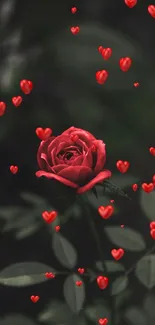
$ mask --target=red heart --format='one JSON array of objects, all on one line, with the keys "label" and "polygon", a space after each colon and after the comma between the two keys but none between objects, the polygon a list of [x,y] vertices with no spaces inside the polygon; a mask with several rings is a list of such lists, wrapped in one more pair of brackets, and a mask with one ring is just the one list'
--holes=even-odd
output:
[{"label": "red heart", "polygon": [[11,165],[10,168],[10,172],[11,170],[12,174],[16,174],[18,171],[18,166]]},{"label": "red heart", "polygon": [[109,281],[107,277],[102,276],[98,276],[97,279],[97,283],[99,287],[99,288],[103,290],[104,289],[108,286]]},{"label": "red heart", "polygon": [[74,15],[77,11],[77,8],[75,7],[71,8],[72,15],[73,13]]},{"label": "red heart", "polygon": [[138,188],[138,185],[137,184],[133,184],[132,187],[133,191],[136,192]]},{"label": "red heart", "polygon": [[127,72],[131,66],[132,62],[130,58],[128,57],[124,57],[126,58],[121,58],[119,62],[120,66],[120,68],[123,72]]},{"label": "red heart", "polygon": [[45,275],[45,277],[49,279],[50,278],[55,278],[55,275],[51,272],[46,272]]},{"label": "red heart", "polygon": [[82,281],[76,281],[76,286],[80,286],[79,287],[82,285]]},{"label": "red heart", "polygon": [[103,46],[99,46],[98,48],[98,52],[101,53],[102,53],[103,49],[104,49]]},{"label": "red heart", "polygon": [[105,70],[99,70],[101,71],[97,71],[96,74],[96,81],[100,84],[104,84],[108,77],[108,72]]},{"label": "red heart", "polygon": [[14,105],[14,106],[18,107],[22,102],[22,97],[21,96],[17,96],[12,98],[12,102]]},{"label": "red heart", "polygon": [[100,215],[103,219],[107,219],[113,214],[114,210],[113,206],[109,205],[107,206],[103,207],[105,206],[100,206],[98,209],[98,211]]},{"label": "red heart", "polygon": [[132,8],[137,4],[137,0],[125,0],[125,4],[130,8]]},{"label": "red heart", "polygon": [[4,102],[0,102],[0,116],[3,116],[5,112],[6,108],[6,104]]},{"label": "red heart", "polygon": [[125,173],[128,169],[130,165],[131,164],[127,161],[125,161],[119,160],[118,162],[117,160],[116,166],[118,170],[122,173]]},{"label": "red heart", "polygon": [[147,193],[151,193],[149,192],[153,191],[154,187],[154,184],[152,183],[146,184],[148,183],[143,183],[142,185],[142,189]]},{"label": "red heart", "polygon": [[155,147],[150,147],[149,150],[152,155],[155,156]]},{"label": "red heart", "polygon": [[32,302],[35,303],[41,298],[38,296],[31,295],[33,296],[30,297]]},{"label": "red heart", "polygon": [[58,225],[59,226],[55,226],[55,231],[58,232],[60,231],[60,226]]},{"label": "red heart", "polygon": [[154,18],[155,18],[155,5],[149,5],[148,7],[148,11],[150,15]]},{"label": "red heart", "polygon": [[100,318],[98,321],[99,325],[107,325],[108,321],[108,319],[106,318]]},{"label": "red heart", "polygon": [[134,86],[136,89],[139,85],[139,83],[137,82],[136,83],[135,81]]},{"label": "red heart", "polygon": [[155,221],[151,221],[153,222],[150,222],[150,229],[155,229]]},{"label": "red heart", "polygon": [[49,223],[53,222],[56,218],[58,214],[57,212],[53,210],[54,211],[48,212],[49,211],[44,211],[42,214],[43,219],[48,223]]},{"label": "red heart", "polygon": [[78,268],[78,272],[81,274],[83,274],[85,270],[83,269],[85,268]]},{"label": "red heart", "polygon": [[123,257],[124,253],[124,250],[121,248],[117,249],[113,249],[112,248],[111,253],[115,260],[119,260]]},{"label": "red heart", "polygon": [[154,239],[155,239],[155,229],[152,229],[150,232],[151,237]]},{"label": "red heart", "polygon": [[75,35],[79,33],[80,29],[80,27],[78,26],[74,26],[76,27],[72,26],[70,30],[71,30],[72,34]]},{"label": "red heart", "polygon": [[32,91],[33,87],[33,85],[32,81],[28,80],[21,80],[20,83],[20,87],[22,91],[26,94],[28,94]]},{"label": "red heart", "polygon": [[48,139],[51,135],[52,133],[52,129],[50,128],[46,128],[44,129],[40,127],[39,126],[36,130],[36,134],[38,137],[39,138],[44,141]]},{"label": "red heart", "polygon": [[103,52],[101,53],[104,59],[107,60],[111,57],[112,53],[112,49],[110,48],[105,48],[101,51]]}]

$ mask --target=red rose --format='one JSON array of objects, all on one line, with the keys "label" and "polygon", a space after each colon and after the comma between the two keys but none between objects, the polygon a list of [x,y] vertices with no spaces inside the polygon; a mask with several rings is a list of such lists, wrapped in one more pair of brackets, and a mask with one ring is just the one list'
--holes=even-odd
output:
[{"label": "red rose", "polygon": [[36,176],[39,177],[44,176],[49,179],[54,179],[70,187],[77,189],[77,193],[81,194],[93,188],[96,184],[101,182],[105,179],[111,177],[111,172],[108,170],[102,170],[105,164],[106,156],[106,152],[105,145],[102,140],[97,140],[94,136],[85,130],[73,127],[71,127],[57,137],[51,137],[46,140],[41,142],[38,150],[37,157],[38,164],[41,170],[36,172]]}]

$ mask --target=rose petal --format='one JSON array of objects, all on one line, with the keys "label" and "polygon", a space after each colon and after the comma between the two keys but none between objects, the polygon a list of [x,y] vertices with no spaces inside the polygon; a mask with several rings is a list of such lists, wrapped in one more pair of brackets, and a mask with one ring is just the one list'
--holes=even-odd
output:
[{"label": "rose petal", "polygon": [[53,173],[46,172],[42,170],[38,170],[40,171],[37,171],[35,175],[38,177],[42,177],[43,176],[49,179],[54,179],[65,185],[70,187],[73,188],[77,189],[78,187],[78,185],[66,179],[65,179],[62,177]]},{"label": "rose petal", "polygon": [[105,164],[106,156],[106,145],[102,142],[104,141],[98,140],[94,141],[93,143],[96,147],[97,152],[96,153],[97,160],[96,165],[94,169],[95,173],[97,174],[102,171]]},{"label": "rose petal", "polygon": [[72,142],[70,138],[68,137],[70,136],[64,135],[62,137],[62,134],[58,136],[54,139],[55,140],[51,142],[48,148],[48,153],[50,153],[54,148],[58,148],[59,145],[63,142],[65,143],[65,147],[73,145],[72,144]]},{"label": "rose petal", "polygon": [[45,160],[41,158],[41,154],[44,153],[48,152],[47,151],[48,146],[55,138],[56,137],[51,137],[47,139],[48,140],[43,141],[42,140],[38,149],[37,156],[37,161],[40,168],[42,169],[46,168],[46,164]]},{"label": "rose petal", "polygon": [[52,171],[56,174],[57,174],[62,170],[67,167],[66,164],[58,164],[60,165],[56,165],[52,167]]},{"label": "rose petal", "polygon": [[47,157],[47,156],[45,153],[41,153],[41,159],[45,161],[44,169],[49,170],[47,171],[52,172],[52,168],[49,164]]},{"label": "rose petal", "polygon": [[108,170],[106,170],[99,173],[99,174],[88,183],[85,185],[79,188],[78,187],[77,193],[80,194],[81,194],[93,188],[96,184],[101,182],[105,179],[111,177],[111,172]]},{"label": "rose petal", "polygon": [[83,184],[90,178],[92,174],[92,170],[88,167],[84,166],[69,166],[67,167],[61,171],[60,172],[58,175],[75,183],[77,182],[79,184]]},{"label": "rose petal", "polygon": [[78,128],[71,126],[73,127],[71,127],[62,133],[62,135],[69,135],[73,134],[74,135],[78,135],[80,139],[81,139],[87,143],[90,143],[90,141],[93,141],[97,139],[90,133],[89,132],[82,129]]},{"label": "rose petal", "polygon": [[88,152],[84,155],[83,160],[82,166],[86,166],[90,168],[92,168],[93,164],[92,150],[90,149],[88,149]]}]

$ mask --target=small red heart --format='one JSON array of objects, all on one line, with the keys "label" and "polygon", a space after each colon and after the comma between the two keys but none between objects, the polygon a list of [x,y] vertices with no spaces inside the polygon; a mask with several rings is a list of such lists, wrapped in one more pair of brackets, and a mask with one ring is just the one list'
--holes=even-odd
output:
[{"label": "small red heart", "polygon": [[114,200],[110,200],[111,204],[112,203],[116,202]]},{"label": "small red heart", "polygon": [[137,184],[133,184],[132,187],[133,191],[136,192],[138,188],[138,185]]},{"label": "small red heart", "polygon": [[124,1],[126,5],[130,8],[132,8],[137,4],[137,0],[126,0]]},{"label": "small red heart", "polygon": [[108,72],[105,70],[99,70],[101,71],[97,71],[96,74],[96,81],[100,84],[104,84],[108,77]]},{"label": "small red heart", "polygon": [[151,155],[155,156],[155,147],[150,147],[149,150],[151,154]]},{"label": "small red heart", "polygon": [[72,14],[75,14],[77,12],[77,8],[76,7],[72,7],[71,10]]},{"label": "small red heart", "polygon": [[139,87],[139,83],[137,82],[135,82],[134,85],[135,88]]},{"label": "small red heart", "polygon": [[98,321],[99,325],[107,325],[108,321],[108,319],[106,318],[100,318]]},{"label": "small red heart", "polygon": [[103,46],[99,46],[98,48],[98,52],[101,53],[102,53],[103,49],[104,49]]},{"label": "small red heart", "polygon": [[60,226],[58,225],[59,226],[55,226],[55,231],[58,232],[60,231]]},{"label": "small red heart", "polygon": [[115,260],[119,260],[123,257],[124,253],[124,250],[121,248],[117,249],[113,249],[112,248],[111,253]]},{"label": "small red heart", "polygon": [[47,272],[46,271],[45,276],[47,279],[54,278],[55,278],[55,274],[54,274],[51,272]]},{"label": "small red heart", "polygon": [[107,60],[111,57],[112,53],[112,49],[110,48],[105,48],[101,51],[103,52],[101,53],[103,58],[105,59],[103,60]]},{"label": "small red heart", "polygon": [[127,72],[131,66],[132,63],[131,58],[127,57],[123,58],[121,58],[119,62],[120,66],[120,68],[123,72]]},{"label": "small red heart", "polygon": [[33,87],[33,85],[32,81],[28,80],[21,80],[20,83],[20,87],[22,91],[26,94],[28,94],[32,91]]},{"label": "small red heart", "polygon": [[12,98],[12,103],[15,104],[13,105],[17,107],[20,106],[21,102],[22,104],[22,97],[21,96],[17,96]]},{"label": "small red heart", "polygon": [[130,165],[131,164],[127,161],[125,161],[119,160],[118,162],[117,160],[116,166],[118,170],[122,173],[125,173],[128,169]]},{"label": "small red heart", "polygon": [[155,18],[155,5],[149,5],[148,7],[148,11],[150,15],[154,18]]},{"label": "small red heart", "polygon": [[37,296],[32,295],[30,298],[33,303],[37,303],[40,298],[41,297]]},{"label": "small red heart", "polygon": [[78,272],[81,274],[83,274],[85,270],[83,269],[85,268],[78,268]]},{"label": "small red heart", "polygon": [[121,228],[124,228],[124,225],[122,223]]},{"label": "small red heart", "polygon": [[82,281],[76,281],[76,286],[80,286],[79,287],[83,284]]},{"label": "small red heart", "polygon": [[155,229],[152,229],[150,232],[151,237],[154,239],[155,239]]},{"label": "small red heart", "polygon": [[113,206],[109,205],[105,206],[104,208],[104,206],[100,206],[98,209],[98,211],[100,215],[103,219],[108,219],[113,214],[114,210]]},{"label": "small red heart", "polygon": [[70,29],[73,35],[75,35],[79,33],[80,29],[80,27],[78,26],[74,26],[76,27],[72,26]]},{"label": "small red heart", "polygon": [[99,287],[99,288],[103,290],[104,289],[108,286],[109,281],[107,277],[102,276],[98,276],[97,279],[97,283]]},{"label": "small red heart", "polygon": [[16,174],[18,171],[18,166],[12,165],[10,166],[10,170],[12,174]]},{"label": "small red heart", "polygon": [[44,129],[40,127],[39,126],[36,130],[36,134],[38,137],[39,138],[44,141],[48,139],[51,135],[52,133],[52,129],[50,128],[46,128]]},{"label": "small red heart", "polygon": [[48,224],[54,221],[56,218],[58,214],[57,212],[53,210],[54,211],[48,212],[49,211],[44,211],[42,214],[42,216],[46,223],[48,223]]},{"label": "small red heart", "polygon": [[0,116],[3,116],[5,112],[6,108],[6,104],[4,102],[0,102]]},{"label": "small red heart", "polygon": [[151,193],[149,192],[153,191],[154,187],[154,184],[152,183],[146,184],[148,183],[143,183],[142,185],[142,189],[147,193]]}]

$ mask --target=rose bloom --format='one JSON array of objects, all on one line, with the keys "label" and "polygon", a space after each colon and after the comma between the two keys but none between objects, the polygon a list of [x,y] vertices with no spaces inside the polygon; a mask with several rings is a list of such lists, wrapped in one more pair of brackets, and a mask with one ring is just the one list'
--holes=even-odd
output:
[{"label": "rose bloom", "polygon": [[67,186],[74,188],[80,194],[85,192],[91,189],[98,183],[100,183],[111,176],[111,172],[108,170],[103,170],[105,164],[106,156],[106,150],[105,145],[102,140],[97,140],[92,134],[82,129],[74,127],[70,127],[60,135],[56,137],[51,137],[46,140],[41,142],[38,151],[37,155],[37,159],[40,170],[36,172],[36,176],[39,177],[43,176],[49,179],[54,179],[62,183]]}]

